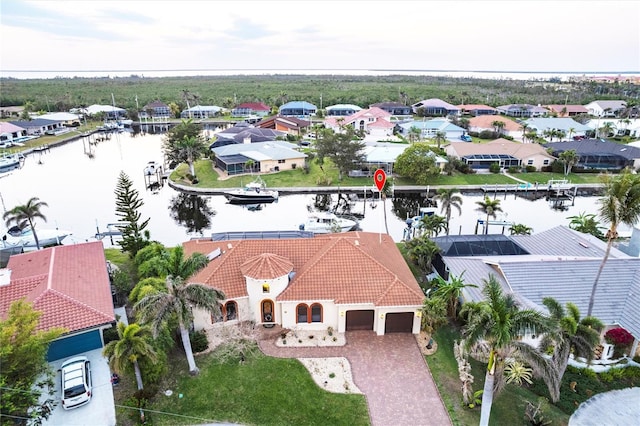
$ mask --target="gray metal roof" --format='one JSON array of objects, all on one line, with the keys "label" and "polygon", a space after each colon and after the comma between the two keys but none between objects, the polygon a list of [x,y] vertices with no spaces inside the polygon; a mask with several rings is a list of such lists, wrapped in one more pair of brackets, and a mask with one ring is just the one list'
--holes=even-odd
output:
[{"label": "gray metal roof", "polygon": [[[448,256],[442,257],[451,275],[459,276],[464,273],[465,282],[479,285],[481,288],[464,288],[463,295],[466,301],[483,301],[482,284],[493,274],[506,292],[512,292],[523,306],[542,308],[543,297],[552,297],[562,304],[572,302],[580,309],[582,316],[586,315],[592,287],[606,249],[606,243],[592,236],[580,233],[565,226],[559,226],[538,234],[506,237],[531,254],[520,255],[503,255],[491,254],[462,257]],[[605,265],[597,288],[593,314],[607,325],[619,324],[636,337],[640,338],[640,258],[629,256],[613,247]]]},{"label": "gray metal roof", "polygon": [[[509,237],[531,254],[570,257],[593,257],[600,258],[604,257],[606,247],[606,243],[589,234],[584,234],[577,231],[573,230],[566,226],[557,226],[546,231],[532,234],[533,235],[516,235]],[[629,256],[612,246],[610,257],[614,258],[629,257]]]},{"label": "gray metal roof", "polygon": [[[562,304],[573,302],[584,316],[587,312],[591,290],[602,259],[585,259],[583,260],[562,260],[538,262],[501,262],[500,267],[508,284],[513,291],[520,294],[537,304],[542,304],[543,297],[552,297]],[[596,292],[593,314],[606,324],[612,324],[620,321],[631,289],[632,283],[637,280],[637,276],[640,269],[640,258],[630,258],[626,259],[609,259],[604,268]],[[637,331],[640,331],[640,317],[636,316]]]}]

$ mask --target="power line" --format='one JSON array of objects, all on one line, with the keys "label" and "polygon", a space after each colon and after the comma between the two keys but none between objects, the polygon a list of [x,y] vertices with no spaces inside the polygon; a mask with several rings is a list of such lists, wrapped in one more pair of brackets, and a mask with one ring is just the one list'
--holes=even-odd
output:
[{"label": "power line", "polygon": [[[203,421],[211,423],[217,422],[214,420],[203,418],[192,416],[185,415],[174,413],[172,413],[144,408],[142,409],[148,413],[162,414],[172,416]],[[140,410],[136,407],[126,406],[115,404],[115,407],[128,409],[135,410]]]}]

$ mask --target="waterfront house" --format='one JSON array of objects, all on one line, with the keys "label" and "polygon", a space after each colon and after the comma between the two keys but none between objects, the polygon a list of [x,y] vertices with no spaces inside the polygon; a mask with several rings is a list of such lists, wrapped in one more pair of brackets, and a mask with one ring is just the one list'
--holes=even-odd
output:
[{"label": "waterfront house", "polygon": [[64,128],[62,121],[56,120],[51,120],[39,118],[34,118],[36,119],[28,120],[10,121],[10,123],[26,130],[28,136],[42,136],[50,132],[55,132],[60,130]]},{"label": "waterfront house", "polygon": [[620,113],[626,109],[627,103],[621,100],[597,100],[585,105],[585,107],[590,115],[597,117],[617,117]]},{"label": "waterfront house", "polygon": [[248,161],[252,161],[253,165],[252,172],[262,173],[277,172],[285,170],[290,170],[304,166],[307,155],[297,150],[297,145],[292,144],[287,142],[274,140],[266,142],[248,142],[236,144],[229,144],[222,146],[216,146],[210,149],[215,155],[214,166],[230,175],[246,173],[246,165]]},{"label": "waterfront house", "polygon": [[301,119],[296,117],[288,117],[277,115],[276,116],[266,117],[254,125],[259,128],[270,129],[276,130],[288,134],[296,136],[300,136],[307,132],[311,124],[310,121]]},{"label": "waterfront house", "polygon": [[125,109],[110,105],[93,104],[87,107],[84,111],[88,116],[94,116],[101,113],[103,114],[105,119],[111,120],[115,120],[123,118],[126,116],[126,111]]},{"label": "waterfront house", "polygon": [[496,130],[494,122],[498,121],[504,124],[501,131],[504,135],[519,139],[522,138],[522,133],[523,129],[521,125],[513,120],[503,116],[493,115],[480,115],[469,119],[469,125],[468,130],[471,132],[480,133],[484,131],[495,132]]},{"label": "waterfront house", "polygon": [[32,304],[34,309],[42,313],[38,325],[39,331],[61,326],[68,331],[50,344],[47,356],[48,361],[69,357],[103,347],[102,330],[115,324],[115,317],[108,271],[102,242],[98,241],[71,245],[63,245],[11,256],[6,269],[0,270],[0,317],[5,318],[12,302],[23,299]]},{"label": "waterfront house", "polygon": [[316,106],[308,102],[304,101],[292,101],[284,104],[279,108],[278,113],[281,116],[285,116],[303,118],[307,118],[311,116],[316,114],[317,110]]},{"label": "waterfront house", "polygon": [[580,158],[573,168],[578,169],[613,171],[618,171],[628,167],[635,170],[640,167],[640,148],[632,146],[620,144],[599,139],[584,139],[576,141],[554,142],[544,146],[551,150],[554,156],[558,157],[563,152],[570,150],[574,150]]},{"label": "waterfront house", "polygon": [[487,143],[480,144],[461,142],[453,142],[445,146],[444,148],[448,156],[458,158],[475,170],[489,169],[490,165],[497,162],[501,168],[532,166],[538,171],[550,165],[555,159],[552,155],[548,154],[544,147],[538,144],[527,144],[514,142],[501,138]]},{"label": "waterfront house", "polygon": [[419,129],[420,131],[421,139],[430,139],[436,137],[439,132],[442,132],[447,140],[460,140],[461,136],[466,133],[465,129],[454,124],[448,120],[443,118],[438,118],[434,119],[427,119],[407,121],[397,124],[395,128],[397,132],[407,138],[409,137],[413,128]]},{"label": "waterfront house", "polygon": [[13,124],[9,122],[0,122],[0,144],[10,144],[14,142],[20,142],[24,140],[27,136],[27,130],[20,126]]},{"label": "waterfront house", "polygon": [[432,98],[430,99],[422,100],[412,105],[412,109],[413,113],[419,116],[434,117],[443,117],[451,115],[456,116],[460,114],[460,108],[437,98]]},{"label": "waterfront house", "polygon": [[234,117],[246,117],[251,116],[264,117],[268,115],[271,111],[271,107],[261,102],[246,102],[238,105],[232,109],[231,114]]},{"label": "waterfront house", "polygon": [[530,131],[535,131],[538,136],[551,139],[551,137],[548,133],[555,130],[556,131],[564,132],[566,138],[570,139],[575,136],[579,137],[583,137],[592,129],[588,126],[577,122],[571,118],[565,117],[566,118],[545,117],[543,118],[531,118],[524,121]]},{"label": "waterfront house", "polygon": [[195,312],[195,329],[209,329],[222,322],[252,321],[259,326],[279,325],[286,329],[325,331],[330,327],[338,333],[354,330],[372,330],[378,335],[394,332],[419,334],[423,293],[390,235],[355,231],[343,233],[320,235],[309,238],[228,240],[224,241],[194,240],[183,243],[186,256],[197,251],[213,258],[205,268],[189,279],[222,290],[227,298],[221,304],[222,316],[217,318],[202,312]]},{"label": "waterfront house", "polygon": [[483,115],[497,115],[498,113],[497,109],[490,106],[485,105],[481,104],[462,104],[457,106],[460,110],[462,115],[480,116]]},{"label": "waterfront house", "polygon": [[23,106],[2,106],[4,107],[0,107],[0,118],[17,118],[21,116],[23,114],[24,108]]},{"label": "waterfront house", "polygon": [[[476,302],[483,300],[483,281],[494,275],[506,293],[513,293],[523,307],[546,311],[542,303],[544,297],[553,297],[564,306],[567,302],[575,303],[584,318],[587,312],[592,287],[606,250],[606,243],[588,234],[583,234],[564,226],[558,226],[543,232],[526,235],[507,236],[493,233],[486,235],[462,235],[439,237],[433,239],[442,250],[434,262],[435,269],[447,281],[451,276],[460,277],[464,275],[464,281],[479,287],[465,287],[462,292],[463,301]],[[592,314],[603,322],[607,327],[603,332],[615,327],[623,327],[635,337],[631,354],[636,351],[640,337],[640,258],[632,257],[613,247],[603,270],[597,290]],[[613,351],[610,346],[604,344],[603,359],[610,357]],[[533,338],[531,332],[525,337]]]},{"label": "waterfront house", "polygon": [[412,110],[411,106],[408,106],[398,102],[379,102],[381,103],[376,103],[369,106],[369,108],[378,108],[389,113],[390,115],[395,116],[404,117],[412,115]]},{"label": "waterfront house", "polygon": [[217,116],[221,114],[223,108],[216,106],[207,106],[197,105],[190,108],[184,110],[180,113],[181,118],[188,119],[188,118],[197,119],[203,119],[212,118]]},{"label": "waterfront house", "polygon": [[159,100],[156,100],[145,105],[142,110],[138,113],[140,119],[166,119],[171,118],[172,114],[171,110],[168,105],[164,103]]},{"label": "waterfront house", "polygon": [[58,121],[62,123],[65,127],[77,127],[81,125],[80,119],[80,115],[66,112],[55,112],[51,113],[48,113],[36,116],[38,118],[45,119],[49,120]]},{"label": "waterfront house", "polygon": [[581,105],[560,105],[554,104],[552,105],[544,105],[544,107],[548,109],[551,115],[559,117],[571,117],[584,114],[588,114],[589,112],[587,108]]},{"label": "waterfront house", "polygon": [[540,117],[547,115],[550,112],[546,109],[539,105],[538,106],[527,104],[509,104],[496,107],[498,112],[505,115],[519,118]]},{"label": "waterfront house", "polygon": [[[358,169],[349,171],[349,176],[353,177],[372,176],[378,168],[385,171],[388,176],[392,175],[394,166],[398,156],[402,154],[412,144],[400,143],[377,142],[374,144],[367,144],[362,151],[365,159]],[[436,166],[442,171],[449,160],[430,151],[426,155],[434,158]]]},{"label": "waterfront house", "polygon": [[257,128],[245,123],[238,123],[238,124],[230,128],[221,131],[215,135],[215,140],[211,146],[211,148],[216,148],[224,145],[250,143],[273,141],[279,138],[284,139],[286,135],[284,132],[272,129],[261,128]]},{"label": "waterfront house", "polygon": [[343,116],[343,117],[352,115],[362,110],[362,108],[356,105],[348,104],[338,104],[326,107],[326,116],[328,117],[335,116],[339,116],[337,117]]},{"label": "waterfront house", "polygon": [[363,109],[347,117],[329,117],[324,120],[325,127],[331,129],[336,132],[343,132],[342,128],[346,126],[351,126],[356,130],[366,133],[372,137],[387,138],[393,135],[394,124],[391,121],[391,114],[388,112],[376,107],[367,109]]}]

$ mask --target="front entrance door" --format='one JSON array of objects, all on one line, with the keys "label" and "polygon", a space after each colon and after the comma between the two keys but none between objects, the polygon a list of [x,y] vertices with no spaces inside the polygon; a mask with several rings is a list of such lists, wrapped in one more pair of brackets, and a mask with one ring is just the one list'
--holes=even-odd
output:
[{"label": "front entrance door", "polygon": [[274,305],[272,301],[267,299],[261,302],[261,318],[263,323],[271,323],[271,327],[275,321],[274,310]]}]

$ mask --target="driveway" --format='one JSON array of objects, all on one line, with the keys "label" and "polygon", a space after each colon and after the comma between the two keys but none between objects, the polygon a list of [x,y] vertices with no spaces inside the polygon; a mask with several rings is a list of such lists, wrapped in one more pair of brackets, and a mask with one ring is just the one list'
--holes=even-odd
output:
[{"label": "driveway", "polygon": [[55,361],[50,364],[53,371],[57,373],[55,379],[56,390],[54,397],[58,404],[49,418],[42,425],[56,426],[79,425],[104,426],[111,426],[116,424],[114,400],[112,385],[110,381],[111,374],[107,361],[101,354],[101,348],[77,355],[78,356],[83,355],[88,357],[91,363],[93,388],[91,401],[86,405],[70,410],[64,410],[61,405],[60,382],[61,378],[59,369],[62,364],[67,358]]},{"label": "driveway", "polygon": [[261,340],[260,347],[265,354],[276,357],[289,358],[317,358],[343,356],[347,358],[351,365],[354,382],[366,396],[372,424],[383,426],[403,424],[412,425],[450,425],[451,421],[439,394],[427,365],[418,347],[415,337],[408,333],[396,333],[379,336],[369,331],[355,331],[346,333],[347,345],[340,347],[286,348],[276,347],[273,338]]}]

